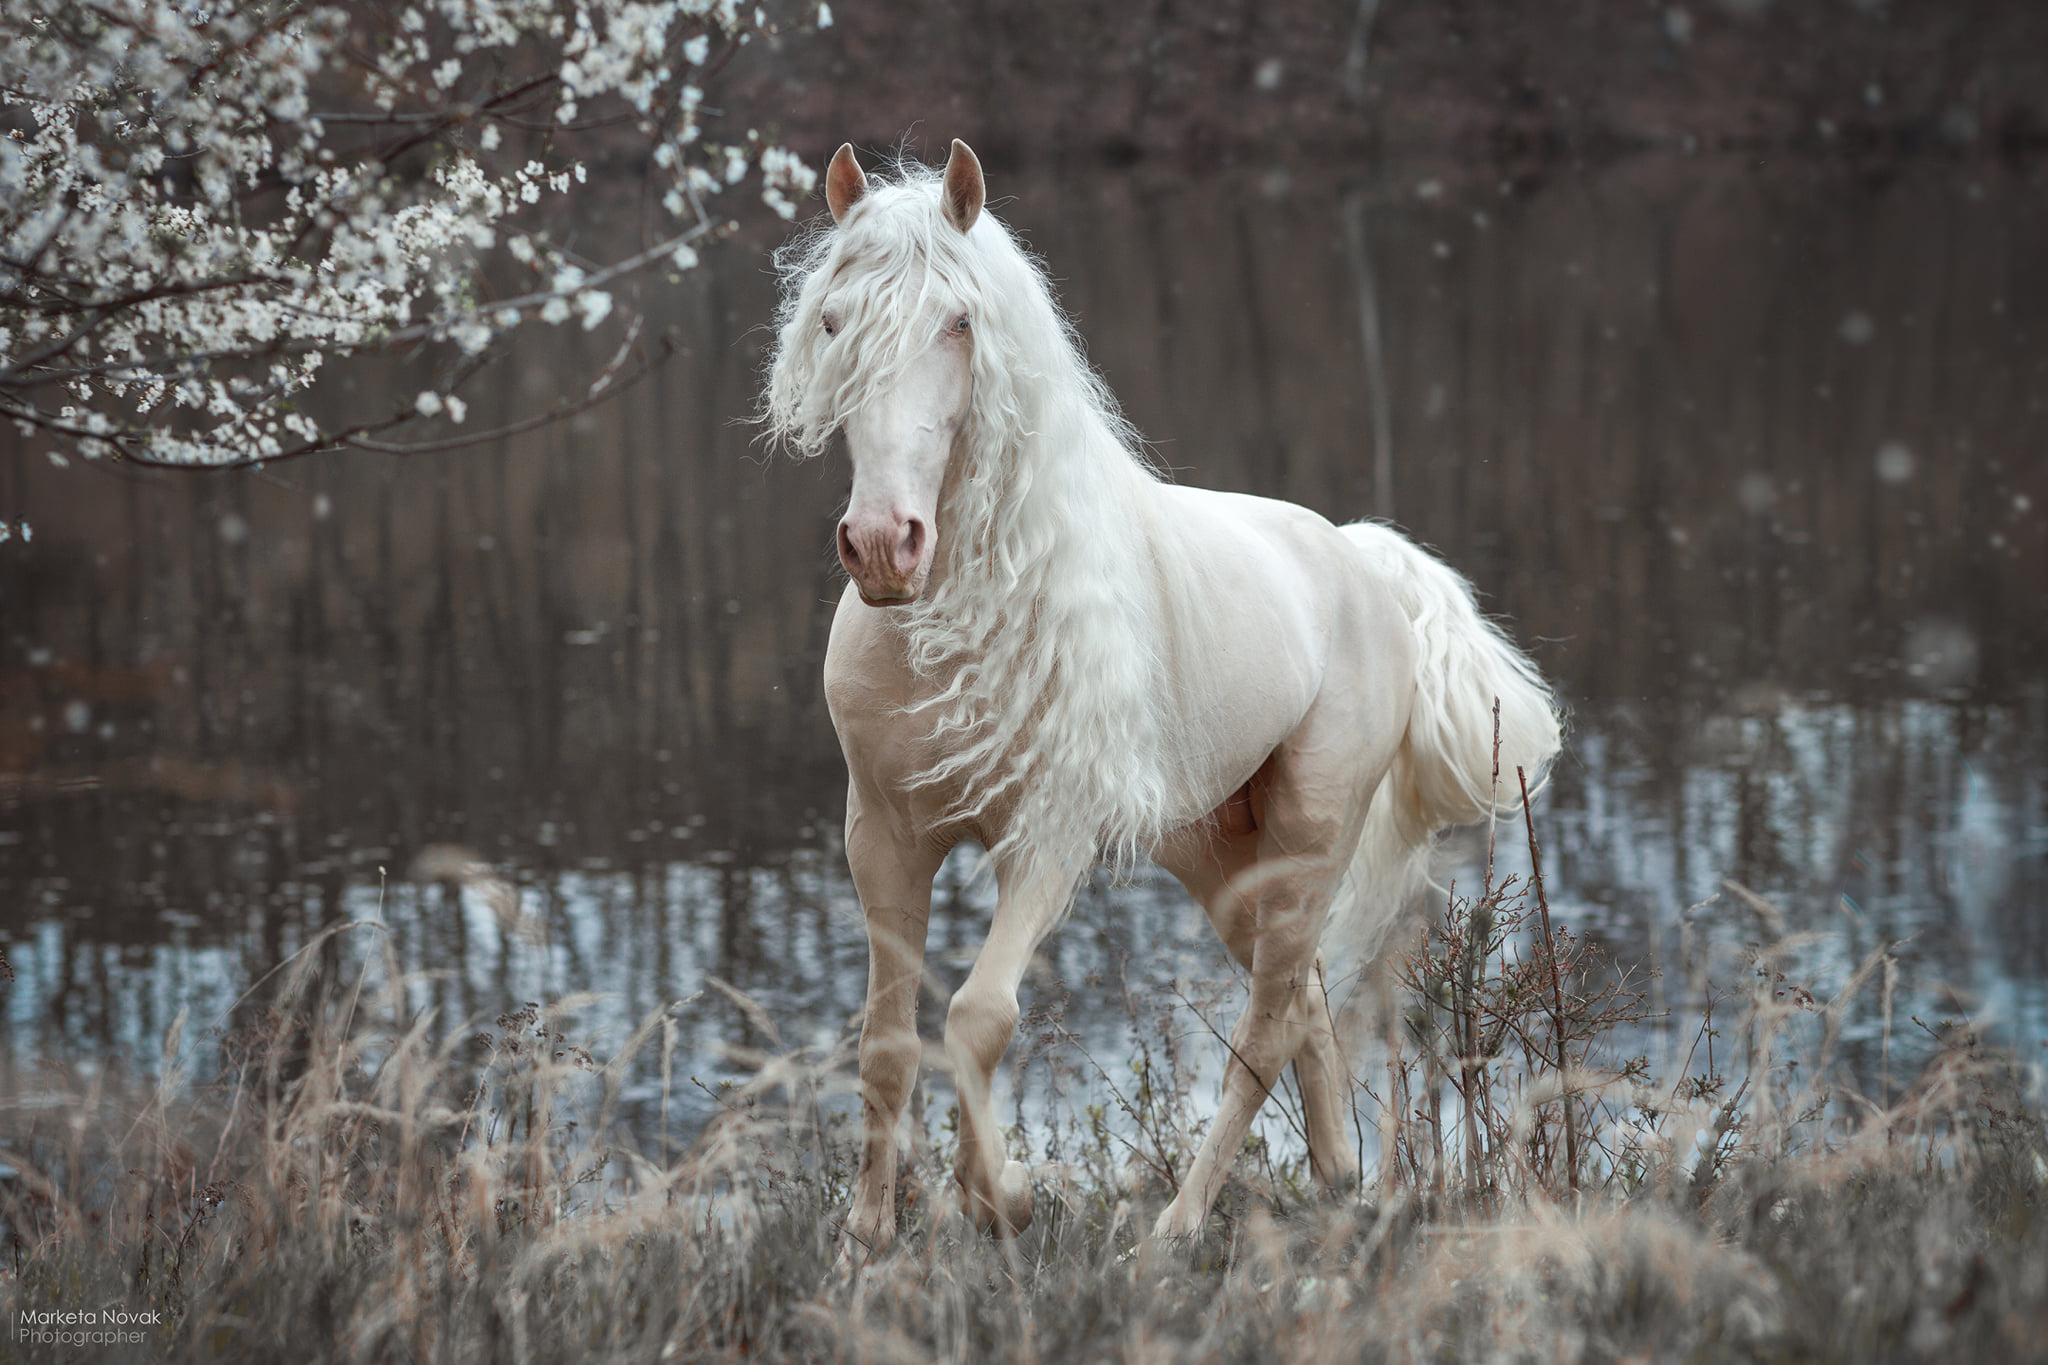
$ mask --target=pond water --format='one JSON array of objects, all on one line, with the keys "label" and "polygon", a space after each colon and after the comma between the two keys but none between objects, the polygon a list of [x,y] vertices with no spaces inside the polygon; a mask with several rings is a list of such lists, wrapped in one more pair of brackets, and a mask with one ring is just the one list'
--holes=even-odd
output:
[{"label": "pond water", "polygon": [[[1390,515],[1472,578],[1569,699],[1570,745],[1539,811],[1553,911],[1627,963],[1754,939],[1757,925],[1723,883],[1753,887],[1817,941],[1804,960],[1828,989],[1884,942],[1900,941],[1902,1015],[1979,1017],[2038,1060],[2048,1009],[2048,188],[2038,170],[1933,161],[1887,176],[1646,160],[1537,182],[1452,167],[1338,176],[1274,169],[1196,179],[1143,170],[1004,178],[996,205],[1048,262],[1096,362],[1176,479],[1297,500],[1336,518]],[[687,354],[617,402],[505,445],[407,461],[362,454],[231,476],[129,477],[6,455],[0,505],[36,534],[0,545],[0,940],[16,978],[0,985],[0,1098],[33,1093],[42,1065],[151,1067],[179,1010],[199,1054],[242,992],[327,926],[375,918],[414,995],[455,1028],[533,1001],[599,991],[575,1018],[600,1053],[673,1001],[680,1078],[739,1075],[720,1048],[768,1042],[709,977],[754,994],[789,1045],[829,1045],[860,1007],[866,951],[837,839],[845,778],[817,682],[839,571],[829,549],[846,466],[763,457],[747,428],[774,294],[761,233],[722,246],[713,267],[649,292],[652,321],[675,328]],[[1147,1001],[1165,979],[1228,980],[1203,920],[1168,882],[1092,887],[1025,988],[1115,1070],[1130,1031],[1122,982]],[[469,395],[474,422],[583,372],[617,340],[564,330],[492,373]],[[982,936],[988,901],[956,859],[936,901],[927,1036]],[[410,875],[454,848],[517,887],[519,914]],[[1848,1029],[1847,1064],[1874,1075],[1875,991]],[[675,1131],[699,1125],[711,1100],[679,1084]],[[1669,970],[1660,997],[1681,1017],[1697,978]],[[355,930],[328,966],[343,977],[367,946]],[[628,1098],[649,1101],[660,1085],[646,1066]]]}]

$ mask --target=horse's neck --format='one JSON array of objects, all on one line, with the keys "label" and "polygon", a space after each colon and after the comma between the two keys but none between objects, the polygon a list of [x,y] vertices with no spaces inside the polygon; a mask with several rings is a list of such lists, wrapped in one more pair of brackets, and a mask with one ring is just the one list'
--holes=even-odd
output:
[{"label": "horse's neck", "polygon": [[956,517],[955,553],[942,588],[907,621],[910,667],[921,676],[936,735],[944,738],[932,777],[969,793],[962,808],[977,813],[986,794],[1007,793],[1001,847],[1016,839],[1057,859],[1088,858],[1104,839],[1126,856],[1166,830],[1178,742],[1165,727],[1163,708],[1170,675],[1172,612],[1159,572],[1164,519],[1160,487],[1131,456],[1099,413],[1071,411],[1039,439],[1069,444],[1004,452],[1029,464],[1005,466],[1030,477],[1005,481],[1012,496],[996,505],[995,516],[1025,519],[971,529]]},{"label": "horse's neck", "polygon": [[[1072,596],[1097,597],[1084,565],[1096,575],[1108,575],[1128,592],[1149,586],[1154,524],[1151,503],[1159,487],[1151,475],[1132,460],[1104,423],[1091,415],[1080,427],[1070,448],[1032,453],[1047,465],[1033,472],[1031,497],[1056,501],[1054,509],[1036,509],[1051,530],[1050,543],[1039,546],[1041,562],[1031,565],[1008,590],[1016,597],[1004,610],[1018,621],[1030,615],[1059,619]],[[988,575],[991,588],[1000,566],[979,562],[959,568]]]}]

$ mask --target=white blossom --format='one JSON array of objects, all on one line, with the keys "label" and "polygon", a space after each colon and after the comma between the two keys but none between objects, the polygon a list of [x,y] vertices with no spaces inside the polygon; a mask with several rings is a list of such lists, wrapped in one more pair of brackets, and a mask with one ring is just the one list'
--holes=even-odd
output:
[{"label": "white blossom", "polygon": [[[0,101],[13,135],[0,137],[0,419],[47,444],[47,455],[216,464],[276,457],[343,442],[310,414],[334,407],[304,401],[330,360],[426,344],[431,370],[407,415],[465,417],[466,407],[447,392],[466,370],[525,321],[602,323],[616,306],[609,282],[632,268],[695,266],[703,197],[758,171],[765,203],[787,217],[816,183],[810,167],[758,138],[708,149],[701,137],[705,92],[684,79],[746,33],[734,0],[415,0],[401,7],[276,6],[265,0],[96,0],[90,7],[0,0]],[[629,109],[651,141],[654,188],[680,224],[672,237],[619,262],[565,260],[545,222],[588,178],[564,130],[528,141],[517,108],[493,109],[522,70],[558,87],[523,117],[612,124]],[[810,14],[822,28],[832,16],[810,0],[784,0],[773,21]],[[382,163],[387,150],[425,147],[426,153]]]},{"label": "white blossom", "polygon": [[478,320],[470,319],[456,323],[447,329],[448,340],[453,341],[466,357],[481,354],[495,338],[495,333],[490,326]]},{"label": "white blossom", "polygon": [[590,290],[577,295],[576,303],[582,315],[582,324],[585,331],[594,329],[611,311],[613,301],[610,294],[600,290]]}]

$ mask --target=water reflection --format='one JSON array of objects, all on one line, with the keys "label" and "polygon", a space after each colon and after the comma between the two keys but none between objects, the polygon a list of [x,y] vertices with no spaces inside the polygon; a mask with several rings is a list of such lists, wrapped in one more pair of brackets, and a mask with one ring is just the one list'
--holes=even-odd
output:
[{"label": "water reflection", "polygon": [[[1095,359],[1177,478],[1291,498],[1344,518],[1385,505],[1479,582],[1571,698],[1573,742],[1547,802],[1555,906],[1628,958],[1754,935],[1744,911],[1711,899],[1729,878],[1775,896],[1794,924],[1826,936],[1813,967],[1837,981],[1879,942],[1906,938],[1904,987],[1925,1014],[1991,1006],[2026,1041],[2048,1037],[2048,951],[2039,912],[2048,878],[2048,533],[2047,189],[1982,168],[1929,168],[1882,185],[1769,180],[1711,168],[1643,162],[1539,187],[1406,173],[1324,188],[1283,177],[1156,183],[1139,174],[1021,182],[1007,211],[1054,267]],[[692,344],[686,360],[617,403],[502,448],[405,462],[366,455],[233,478],[123,479],[7,458],[0,490],[37,537],[0,546],[0,928],[11,963],[0,1091],[16,1092],[42,1057],[149,1059],[179,1008],[203,1024],[324,927],[378,919],[419,998],[453,1021],[582,990],[610,993],[583,1021],[614,1038],[715,975],[763,997],[789,1042],[828,1043],[858,1007],[866,956],[836,840],[844,777],[819,698],[818,667],[839,575],[828,548],[844,467],[763,460],[736,419],[751,409],[772,286],[746,259],[759,241],[660,296],[655,311]],[[1124,1028],[1117,980],[1226,975],[1204,926],[1167,883],[1092,890],[1031,989],[1072,988],[1067,1025],[1109,1048]],[[406,879],[421,851],[460,845],[504,870],[545,941],[512,935],[482,897]],[[933,969],[950,988],[980,937],[987,905],[956,863],[938,900]],[[709,1078],[750,1025],[715,991],[679,1011],[685,1070]],[[555,356],[536,349],[495,378],[504,394],[545,390]],[[1385,354],[1367,356],[1360,302],[1369,292]],[[608,350],[613,341],[564,331],[551,344]]]}]

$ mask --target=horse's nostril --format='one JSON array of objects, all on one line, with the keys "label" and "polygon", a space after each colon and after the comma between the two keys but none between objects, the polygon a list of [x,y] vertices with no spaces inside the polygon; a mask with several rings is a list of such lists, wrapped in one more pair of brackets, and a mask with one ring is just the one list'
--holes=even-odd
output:
[{"label": "horse's nostril", "polygon": [[925,542],[925,525],[920,519],[913,517],[907,520],[901,543],[901,552],[898,557],[906,570],[913,569],[920,560]]},{"label": "horse's nostril", "polygon": [[860,564],[860,555],[850,534],[848,523],[843,520],[838,529],[838,550],[843,563],[851,572]]}]

